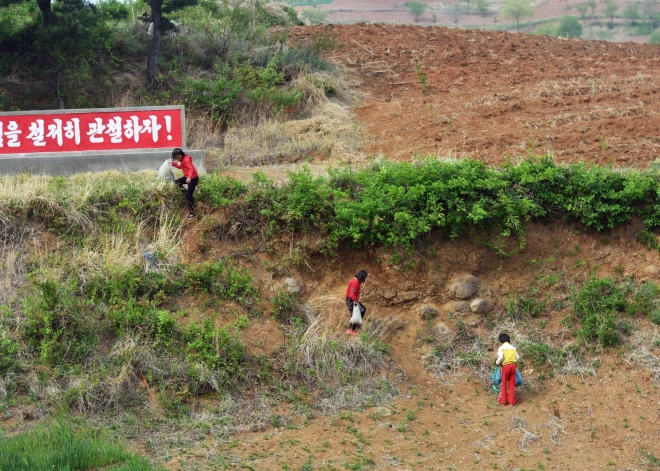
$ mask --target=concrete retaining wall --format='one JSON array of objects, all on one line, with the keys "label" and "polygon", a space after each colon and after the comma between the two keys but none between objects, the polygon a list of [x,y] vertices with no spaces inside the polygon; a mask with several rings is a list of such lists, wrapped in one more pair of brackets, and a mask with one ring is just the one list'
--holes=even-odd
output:
[{"label": "concrete retaining wall", "polygon": [[[157,171],[162,163],[171,156],[171,149],[164,149],[160,150],[145,150],[116,152],[47,154],[28,154],[0,155],[0,174],[9,175],[24,173],[53,175],[69,175],[87,172],[100,172],[112,170],[126,171],[152,170]],[[206,173],[205,158],[205,152],[198,150],[186,150],[187,154],[191,156],[194,164],[200,174]]]}]

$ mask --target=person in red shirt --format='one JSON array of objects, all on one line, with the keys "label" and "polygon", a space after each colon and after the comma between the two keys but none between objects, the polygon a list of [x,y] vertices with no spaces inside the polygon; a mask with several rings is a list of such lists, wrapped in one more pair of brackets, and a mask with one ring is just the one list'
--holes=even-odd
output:
[{"label": "person in red shirt", "polygon": [[[361,270],[356,273],[354,278],[349,282],[346,293],[346,298],[345,302],[349,312],[349,319],[352,314],[352,311],[355,304],[358,304],[360,309],[363,320],[366,313],[366,308],[359,302],[361,285],[366,281],[368,274],[366,270]],[[359,325],[355,324],[349,324],[349,328],[347,332],[348,335],[356,335]]]},{"label": "person in red shirt", "polygon": [[[188,206],[189,211],[186,219],[194,218],[195,202],[193,195],[199,180],[197,171],[192,162],[192,157],[184,153],[183,149],[175,148],[172,152],[172,166],[182,170],[184,176],[174,181],[185,194],[185,196]],[[182,185],[187,184],[187,189]]]}]

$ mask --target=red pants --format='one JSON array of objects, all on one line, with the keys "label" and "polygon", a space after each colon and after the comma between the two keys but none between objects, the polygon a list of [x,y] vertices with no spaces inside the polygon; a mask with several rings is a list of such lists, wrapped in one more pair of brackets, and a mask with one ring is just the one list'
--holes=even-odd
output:
[{"label": "red pants", "polygon": [[507,404],[507,400],[510,405],[516,405],[515,392],[516,368],[515,362],[502,366],[502,378],[500,395],[497,401],[501,404]]}]

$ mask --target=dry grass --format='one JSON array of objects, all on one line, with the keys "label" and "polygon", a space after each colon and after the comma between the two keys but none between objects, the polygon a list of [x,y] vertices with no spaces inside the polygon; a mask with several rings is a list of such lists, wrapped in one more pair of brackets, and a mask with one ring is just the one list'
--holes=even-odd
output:
[{"label": "dry grass", "polygon": [[660,357],[657,352],[660,352],[660,333],[657,327],[651,330],[647,329],[636,331],[630,340],[628,345],[629,349],[624,358],[633,368],[642,368],[650,373],[654,383],[660,384]]},{"label": "dry grass", "polygon": [[[326,159],[334,163],[350,163],[363,161],[365,157],[358,149],[361,143],[360,133],[348,106],[354,99],[349,90],[349,85],[337,76],[325,74],[302,74],[292,83],[292,87],[302,91],[304,95],[293,118],[284,114],[277,116],[262,116],[228,128],[224,136],[222,147],[207,149],[211,164],[220,165],[251,166],[272,164],[283,161],[296,161],[308,157]],[[323,84],[336,90],[337,98],[329,99],[324,92]]]},{"label": "dry grass", "polygon": [[532,432],[526,430],[520,442],[520,448],[524,450],[525,449],[532,443],[540,440],[540,435],[533,434]]},{"label": "dry grass", "polygon": [[562,420],[556,417],[552,417],[541,427],[546,427],[551,429],[550,440],[557,446],[564,445],[560,434],[567,435],[564,427],[562,424]]},{"label": "dry grass", "polygon": [[493,342],[497,342],[497,336],[502,332],[508,333],[511,337],[513,344],[517,346],[519,352],[524,362],[525,354],[525,346],[532,344],[541,344],[549,346],[553,350],[557,351],[557,355],[547,361],[555,373],[563,375],[594,376],[596,372],[593,361],[576,353],[573,349],[556,346],[548,334],[536,330],[532,331],[525,328],[526,324],[522,322],[519,323],[509,319],[497,324],[490,334],[490,338]]},{"label": "dry grass", "polygon": [[371,312],[358,337],[348,337],[344,334],[347,323],[347,315],[346,308],[342,300],[331,296],[320,296],[311,300],[303,311],[306,327],[292,335],[292,344],[286,353],[288,363],[292,365],[291,369],[296,375],[304,377],[306,381],[317,386],[320,392],[317,407],[324,412],[335,412],[341,409],[357,409],[367,406],[389,403],[398,393],[396,386],[387,378],[390,364],[387,360],[387,343],[393,332],[400,328],[401,324],[399,318],[375,319]]},{"label": "dry grass", "polygon": [[37,237],[38,232],[35,228],[25,224],[17,224],[9,217],[5,215],[0,215],[0,304],[10,304],[15,298],[20,288],[25,284],[27,271],[26,267],[27,257],[26,243],[31,240]]}]

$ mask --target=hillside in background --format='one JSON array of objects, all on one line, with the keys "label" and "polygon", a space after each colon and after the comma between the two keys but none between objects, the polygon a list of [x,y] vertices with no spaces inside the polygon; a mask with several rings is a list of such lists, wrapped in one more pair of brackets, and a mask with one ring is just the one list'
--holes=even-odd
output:
[{"label": "hillside in background", "polygon": [[[53,88],[38,56],[3,56],[2,109],[67,106],[186,103],[190,144],[207,150],[212,170],[200,182],[198,218],[187,222],[184,200],[175,187],[155,180],[156,172],[87,174],[64,178],[26,175],[0,178],[0,470],[46,470],[78,460],[79,469],[428,470],[659,470],[660,301],[660,174],[656,162],[656,47],[537,37],[501,32],[373,25],[297,27],[294,15],[273,23],[270,4],[246,2],[190,5],[169,14],[181,25],[163,41],[158,88],[147,84],[144,5],[134,4],[126,16],[96,18],[101,33],[110,32],[108,63],[69,62]],[[498,405],[490,381],[499,332],[508,331],[522,356],[520,367],[526,382],[515,407]],[[362,298],[369,311],[359,337],[346,336],[345,286],[359,268],[370,272]],[[1,9],[25,9],[25,29],[2,30],[5,52],[22,33],[38,41],[44,31],[34,5],[18,3]],[[128,43],[135,55],[120,55]]]},{"label": "hillside in background", "polygon": [[443,2],[428,0],[413,1],[383,0],[309,0],[289,2],[306,22],[314,24],[324,22],[346,24],[363,22],[399,25],[438,26],[466,29],[480,29],[500,31],[522,31],[532,34],[613,41],[658,44],[660,36],[656,31],[658,24],[658,5],[652,1],[631,2],[616,0],[601,1],[547,0],[454,0]]}]

